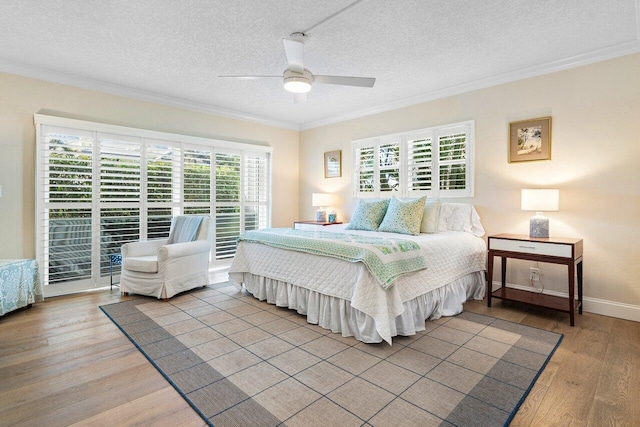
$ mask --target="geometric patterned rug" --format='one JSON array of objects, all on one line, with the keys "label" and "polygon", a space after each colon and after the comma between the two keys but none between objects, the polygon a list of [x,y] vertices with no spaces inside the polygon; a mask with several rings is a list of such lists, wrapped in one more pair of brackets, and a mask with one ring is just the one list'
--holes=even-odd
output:
[{"label": "geometric patterned rug", "polygon": [[486,316],[465,312],[457,316],[426,322],[426,330],[409,337],[395,337],[392,344],[366,344],[307,323],[304,315],[257,300],[226,282],[182,294],[166,301],[142,297],[100,307],[103,311],[124,333],[209,425],[222,426],[348,426],[377,425],[464,426],[497,426],[508,425],[561,341],[562,335]]}]

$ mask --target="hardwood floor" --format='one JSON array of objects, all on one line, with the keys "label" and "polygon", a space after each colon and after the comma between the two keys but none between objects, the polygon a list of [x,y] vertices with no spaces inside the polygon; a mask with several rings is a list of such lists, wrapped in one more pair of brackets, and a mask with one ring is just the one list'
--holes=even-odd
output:
[{"label": "hardwood floor", "polygon": [[[127,299],[115,290],[52,298],[31,308],[0,317],[0,426],[143,425],[200,426],[204,422],[121,332],[100,310],[97,306]],[[566,334],[563,341],[513,421],[513,426],[579,426],[640,425],[640,327],[639,323],[586,313],[576,317],[576,327],[569,327],[567,314],[497,300],[489,309],[483,300],[465,304],[466,310]]]}]

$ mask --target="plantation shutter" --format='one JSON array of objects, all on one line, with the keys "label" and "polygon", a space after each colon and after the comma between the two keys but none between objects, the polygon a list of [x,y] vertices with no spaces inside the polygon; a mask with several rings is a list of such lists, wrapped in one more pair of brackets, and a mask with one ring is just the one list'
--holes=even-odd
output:
[{"label": "plantation shutter", "polygon": [[468,147],[468,135],[469,131],[468,126],[456,126],[449,128],[445,128],[438,131],[438,173],[439,195],[445,197],[463,197],[467,195],[470,186],[469,171],[467,167]]},{"label": "plantation shutter", "polygon": [[259,229],[267,227],[268,221],[268,211],[269,189],[268,178],[269,180],[268,159],[268,154],[264,153],[250,153],[244,152],[244,159],[243,183],[244,205],[244,225],[243,230],[247,231]]},{"label": "plantation shutter", "polygon": [[360,198],[419,197],[426,195],[433,197],[472,197],[474,193],[473,183],[474,149],[474,121],[468,121],[455,124],[424,129],[392,135],[353,141],[354,197]]},{"label": "plantation shutter", "polygon": [[41,115],[35,115],[37,137],[36,254],[47,296],[91,289],[109,284],[110,273],[119,274],[119,266],[110,264],[110,255],[119,254],[123,243],[168,237],[172,218],[181,214],[210,215],[215,222],[214,264],[225,264],[235,255],[237,238],[241,231],[268,227],[270,223],[270,148],[245,144],[164,133]]},{"label": "plantation shutter", "polygon": [[432,190],[433,176],[433,136],[432,132],[418,132],[407,135],[407,195],[410,197],[419,197],[428,193]]},{"label": "plantation shutter", "polygon": [[146,139],[146,188],[147,192],[146,203],[146,209],[147,239],[168,238],[172,217],[180,213],[180,205],[182,198],[182,158],[180,145],[174,142],[151,139]]},{"label": "plantation shutter", "polygon": [[212,154],[211,149],[204,147],[200,148],[185,148],[183,152],[183,186],[184,202],[183,213],[189,215],[211,215],[211,164]]},{"label": "plantation shutter", "polygon": [[241,228],[241,155],[239,151],[229,150],[216,150],[215,157],[215,217],[216,225],[214,250],[215,259],[219,260],[234,257],[237,245],[237,241]]},{"label": "plantation shutter", "polygon": [[99,145],[100,160],[99,181],[99,212],[94,212],[94,217],[99,214],[100,256],[99,275],[105,275],[110,273],[109,255],[120,253],[121,246],[125,243],[140,240],[141,233],[140,226],[141,202],[144,198],[141,182],[141,156],[142,148],[140,138],[102,133],[98,133],[97,137]]},{"label": "plantation shutter", "polygon": [[356,145],[354,152],[355,166],[354,170],[355,174],[354,180],[355,184],[354,189],[355,197],[363,198],[376,196],[375,173],[376,175],[376,155],[377,145],[372,141],[363,141],[360,145]]},{"label": "plantation shutter", "polygon": [[383,138],[379,141],[378,150],[378,157],[379,173],[378,177],[380,196],[384,194],[394,195],[398,195],[400,191],[400,138],[396,136]]},{"label": "plantation shutter", "polygon": [[93,173],[94,165],[93,132],[77,129],[48,126],[42,126],[38,151],[37,183],[40,190],[37,200],[38,243],[36,250],[38,259],[42,260],[41,275],[44,283],[55,285],[71,279],[84,283],[90,281],[92,274],[92,248],[93,244],[92,225]]}]

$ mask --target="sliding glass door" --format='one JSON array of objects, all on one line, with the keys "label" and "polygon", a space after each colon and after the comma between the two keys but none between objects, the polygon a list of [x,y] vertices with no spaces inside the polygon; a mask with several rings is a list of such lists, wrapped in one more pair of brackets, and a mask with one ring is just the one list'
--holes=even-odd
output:
[{"label": "sliding glass door", "polygon": [[212,259],[214,265],[228,263],[235,254],[237,236],[241,231],[267,227],[270,222],[270,148],[154,132],[44,116],[35,116],[38,129],[37,224],[37,255],[47,296],[108,286],[111,270],[110,255],[119,253],[121,245],[127,242],[167,237],[172,217],[179,214],[211,215],[216,222]]}]

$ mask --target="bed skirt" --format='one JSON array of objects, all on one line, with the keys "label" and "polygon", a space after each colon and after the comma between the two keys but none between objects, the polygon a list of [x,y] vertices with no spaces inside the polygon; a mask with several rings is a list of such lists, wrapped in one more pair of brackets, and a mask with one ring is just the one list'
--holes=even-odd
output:
[{"label": "bed skirt", "polygon": [[[374,319],[368,315],[352,307],[349,300],[329,296],[281,281],[247,273],[242,273],[242,281],[246,290],[258,299],[280,307],[286,307],[306,316],[308,323],[316,324],[335,333],[340,333],[345,337],[352,336],[365,343],[378,343],[384,340],[378,332]],[[425,321],[429,319],[434,320],[444,316],[452,316],[463,312],[462,304],[469,299],[482,300],[485,293],[485,281],[483,272],[474,272],[445,285],[403,303],[404,312],[390,321],[391,336],[409,336],[425,329]],[[237,286],[241,286],[237,279],[231,281]]]}]

